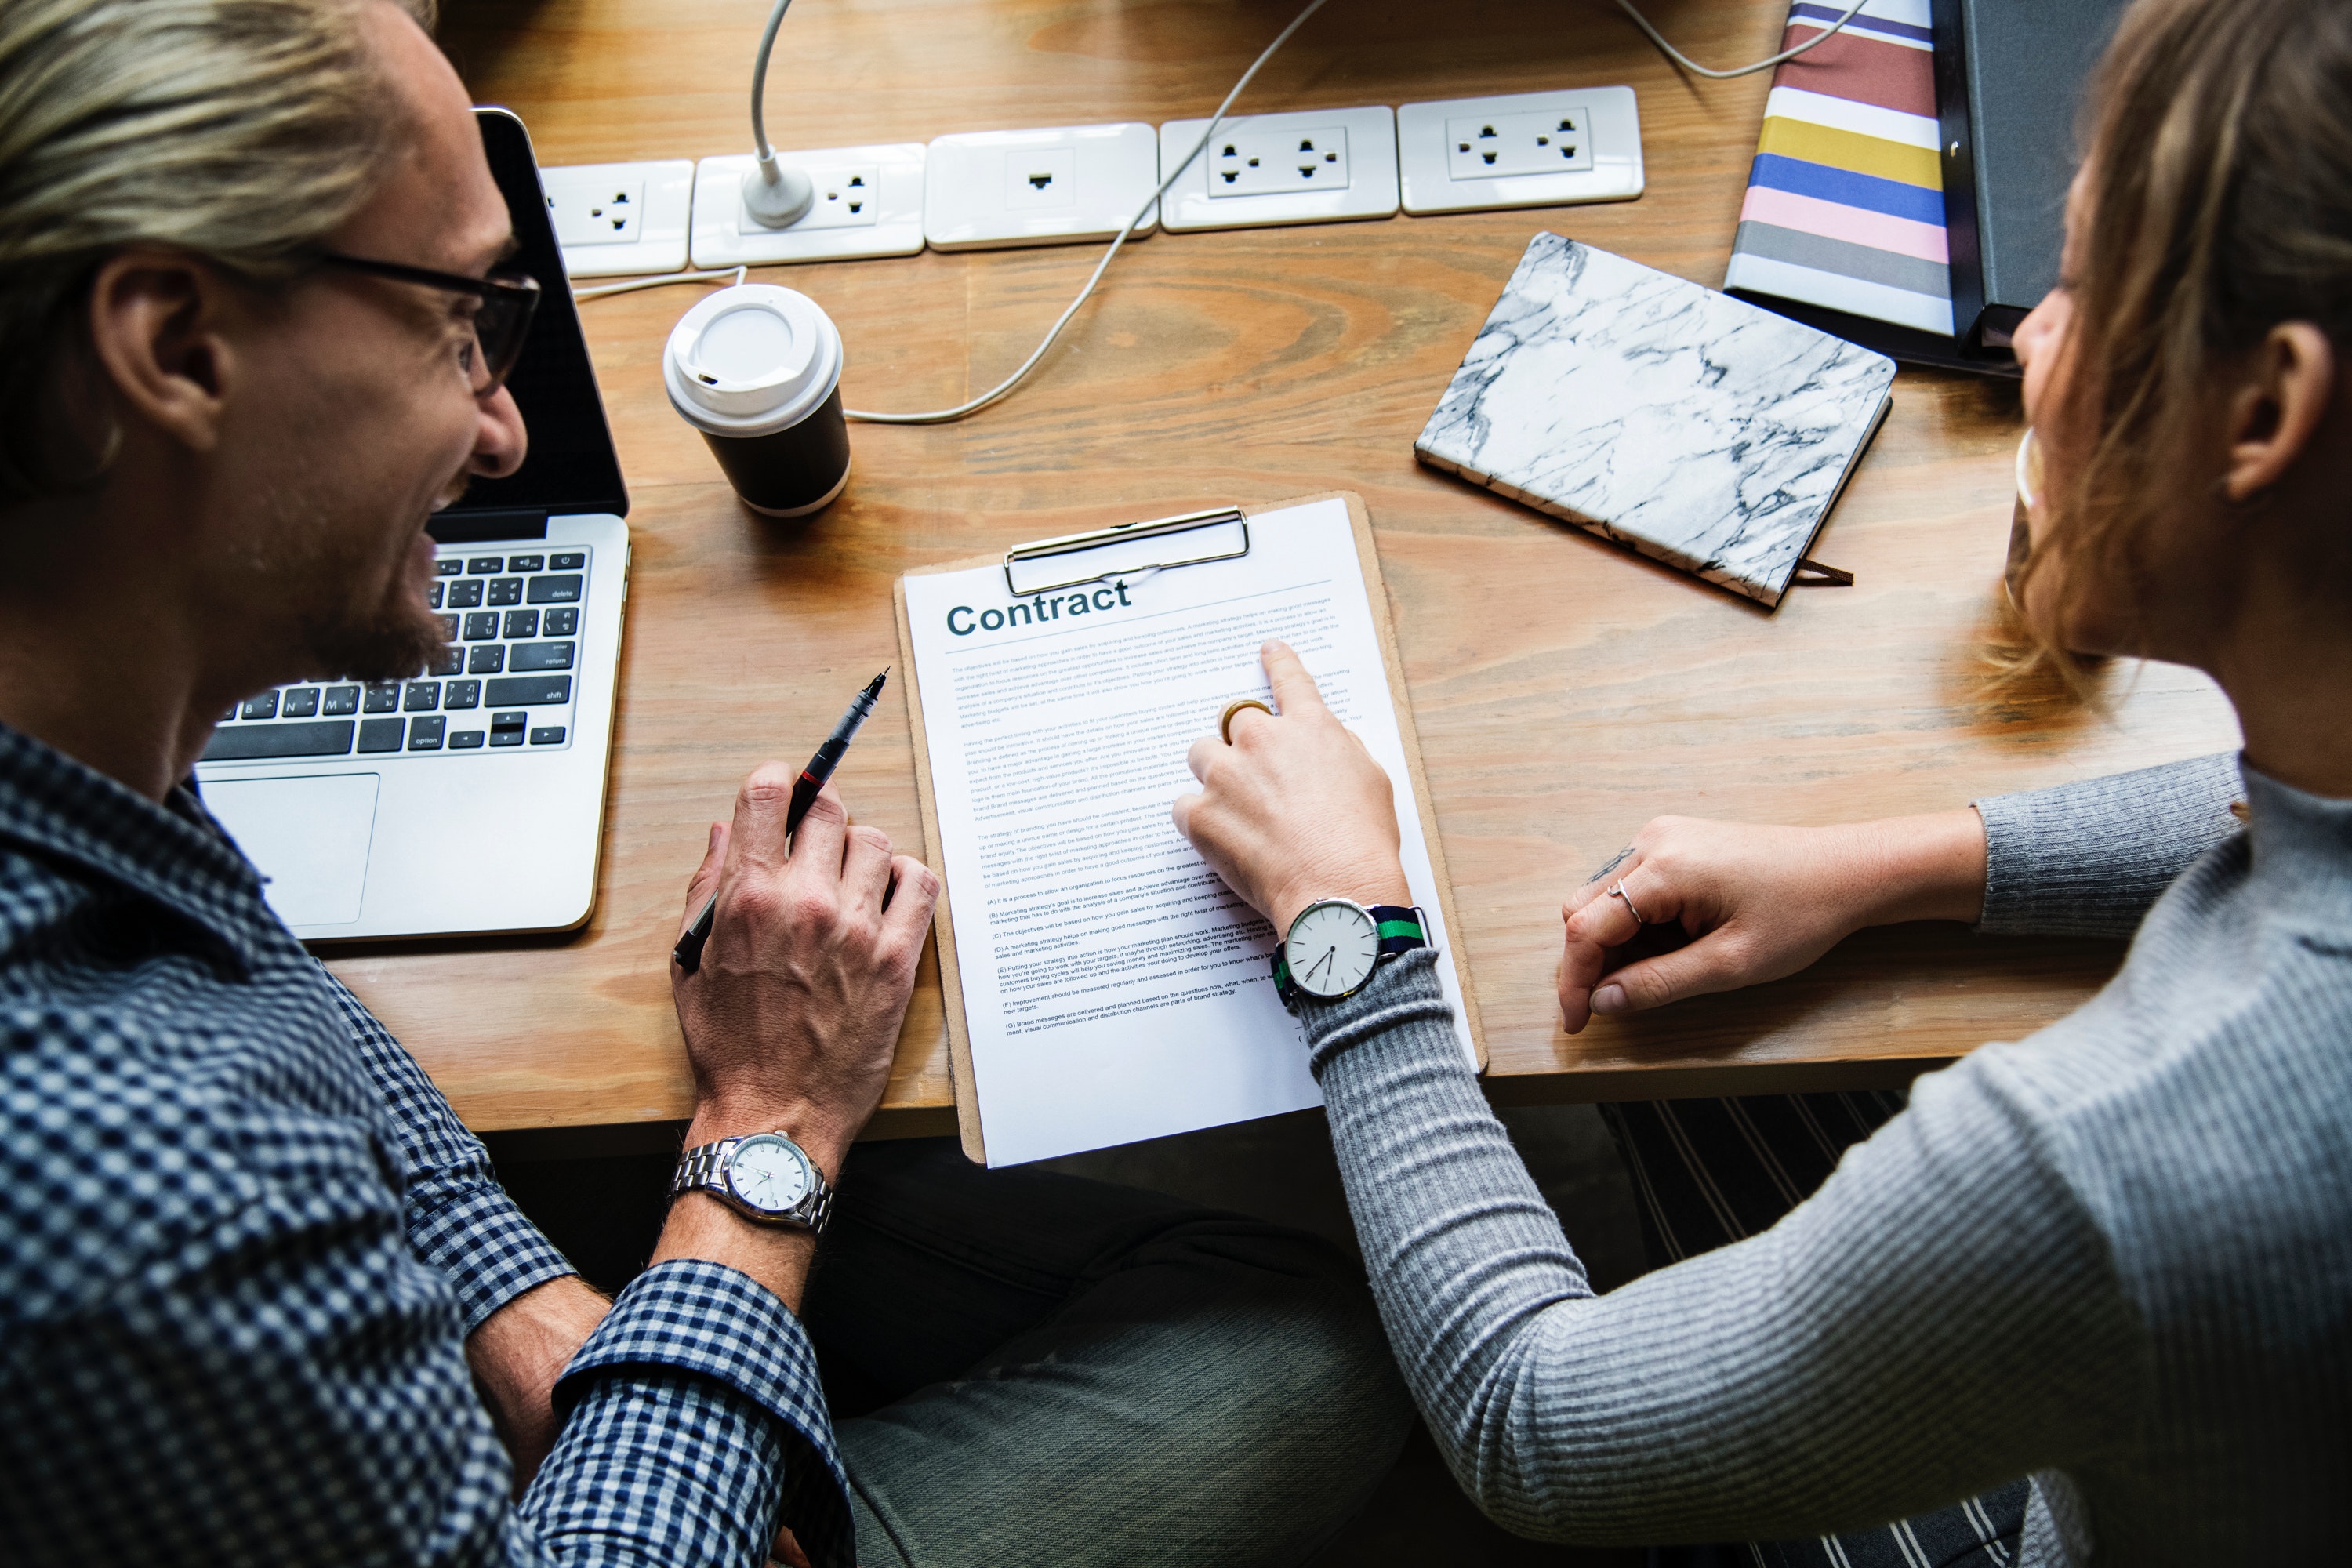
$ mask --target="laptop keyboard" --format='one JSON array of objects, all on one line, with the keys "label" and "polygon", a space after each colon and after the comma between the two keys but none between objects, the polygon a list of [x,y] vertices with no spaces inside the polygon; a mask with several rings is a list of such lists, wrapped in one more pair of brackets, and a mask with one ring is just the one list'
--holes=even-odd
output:
[{"label": "laptop keyboard", "polygon": [[569,741],[589,553],[585,548],[490,555],[457,547],[436,554],[436,574],[428,600],[440,616],[447,645],[431,669],[414,680],[376,684],[328,681],[288,685],[251,698],[224,716],[203,756],[208,762],[340,757],[355,754],[463,755],[509,749],[562,747]]}]

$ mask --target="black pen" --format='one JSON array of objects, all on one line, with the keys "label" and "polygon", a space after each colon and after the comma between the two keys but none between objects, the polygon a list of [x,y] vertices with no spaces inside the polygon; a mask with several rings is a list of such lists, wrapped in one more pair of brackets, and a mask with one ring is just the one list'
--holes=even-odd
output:
[{"label": "black pen", "polygon": [[[869,716],[889,672],[887,666],[852,701],[845,712],[798,777],[788,809],[785,832],[788,838],[794,834],[809,808],[831,776],[865,720]],[[715,891],[677,942],[673,952],[674,961],[688,973],[696,973],[713,924],[716,901]]]}]

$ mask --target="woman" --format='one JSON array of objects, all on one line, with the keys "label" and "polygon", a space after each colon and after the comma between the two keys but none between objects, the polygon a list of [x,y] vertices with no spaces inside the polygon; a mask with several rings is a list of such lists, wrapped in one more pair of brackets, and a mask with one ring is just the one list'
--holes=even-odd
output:
[{"label": "woman", "polygon": [[[2070,207],[2065,278],[2017,338],[2042,468],[2022,610],[2049,646],[2188,662],[2211,673],[2238,711],[2243,757],[2000,800],[1948,815],[1817,832],[1654,823],[1618,868],[1571,905],[1559,985],[1566,1022],[1782,975],[1872,921],[1944,917],[2013,929],[2138,931],[2118,977],[2082,1011],[2022,1043],[1990,1046],[1937,1075],[1779,1226],[1598,1298],[1452,1044],[1427,950],[1402,954],[1343,1001],[1299,1004],[1376,1296],[1406,1378],[1460,1479],[1495,1519],[1525,1534],[1595,1542],[1790,1536],[1893,1520],[2032,1474],[2024,1562],[2343,1562],[2352,1542],[2352,6],[2344,0],[2141,0],[2104,63],[2088,157]],[[1192,753],[1202,791],[1177,803],[1177,825],[1279,931],[1313,900],[1406,903],[1388,780],[1323,707],[1294,655],[1267,647],[1280,718],[1248,712]],[[1610,954],[1645,921],[1679,921],[1698,938],[1681,952],[1610,971]]]}]

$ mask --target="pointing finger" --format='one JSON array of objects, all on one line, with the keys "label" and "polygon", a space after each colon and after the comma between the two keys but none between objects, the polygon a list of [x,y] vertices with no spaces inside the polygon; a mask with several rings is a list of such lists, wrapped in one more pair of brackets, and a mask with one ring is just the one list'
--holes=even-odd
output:
[{"label": "pointing finger", "polygon": [[1269,639],[1261,648],[1261,658],[1280,711],[1286,715],[1308,715],[1328,711],[1313,678],[1293,649],[1279,639]]}]

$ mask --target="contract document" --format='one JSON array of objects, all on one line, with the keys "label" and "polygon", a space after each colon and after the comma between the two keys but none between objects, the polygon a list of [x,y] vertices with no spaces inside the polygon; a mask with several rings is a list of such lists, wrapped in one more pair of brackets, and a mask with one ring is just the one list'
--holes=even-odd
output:
[{"label": "contract document", "polygon": [[1171,802],[1196,786],[1185,753],[1238,696],[1272,700],[1257,651],[1272,637],[1296,648],[1332,710],[1362,739],[1393,782],[1404,868],[1427,927],[1466,1058],[1479,1059],[1431,839],[1392,690],[1367,563],[1370,536],[1339,497],[1229,521],[1233,558],[1128,569],[1165,554],[1136,542],[1045,562],[1016,595],[1003,563],[902,578],[902,626],[914,675],[919,750],[927,752],[926,805],[946,887],[940,936],[952,1037],[960,1009],[969,1067],[959,1053],[958,1092],[967,1149],[1001,1166],[1318,1105],[1300,1026],[1278,1000],[1268,964],[1277,933],[1224,885],[1172,825]]}]

